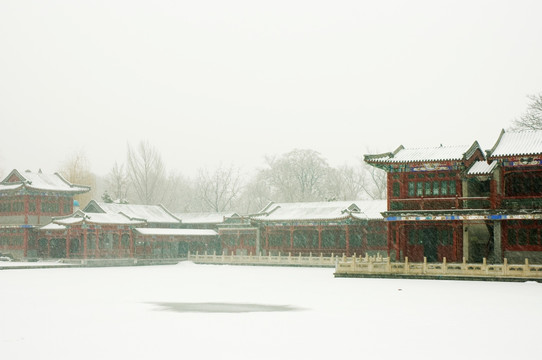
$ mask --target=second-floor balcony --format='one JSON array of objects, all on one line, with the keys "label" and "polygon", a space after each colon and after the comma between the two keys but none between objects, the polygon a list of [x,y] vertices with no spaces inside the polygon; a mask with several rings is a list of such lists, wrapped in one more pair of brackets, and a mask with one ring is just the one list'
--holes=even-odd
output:
[{"label": "second-floor balcony", "polygon": [[390,202],[390,210],[444,210],[451,209],[449,210],[460,209],[491,209],[491,202],[489,197],[464,197],[457,196],[453,197],[421,197],[413,198],[391,199]]},{"label": "second-floor balcony", "polygon": [[542,197],[524,196],[522,197],[506,197],[502,199],[500,206],[501,208],[514,210],[527,209],[542,209]]}]

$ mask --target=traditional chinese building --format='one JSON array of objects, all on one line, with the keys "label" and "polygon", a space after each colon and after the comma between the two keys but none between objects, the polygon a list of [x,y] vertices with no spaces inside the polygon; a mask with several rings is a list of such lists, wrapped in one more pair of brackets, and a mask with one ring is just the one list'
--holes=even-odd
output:
[{"label": "traditional chinese building", "polygon": [[[382,154],[365,156],[366,162],[387,172],[388,210],[383,214],[388,224],[388,247],[390,256],[398,260],[407,257],[413,261],[441,261],[445,258],[452,262],[466,260],[476,262],[486,258],[493,262],[501,262],[505,256],[509,261],[523,261],[525,257],[541,262],[539,239],[540,226],[538,220],[542,190],[537,182],[542,178],[540,159],[542,152],[542,133],[538,131],[509,133],[503,131],[494,147],[485,154],[476,142],[470,146],[440,146],[435,148],[407,149],[401,146],[393,152]],[[518,244],[520,235],[522,244]]]},{"label": "traditional chinese building", "polygon": [[236,213],[231,212],[204,212],[176,213],[175,216],[181,219],[183,227],[198,229],[210,229],[218,232],[219,238],[219,245],[213,249],[207,249],[219,253],[225,253],[229,254],[233,253],[238,255],[255,254],[259,253],[259,249],[257,245],[258,232],[256,227],[251,226],[248,217],[243,217]]},{"label": "traditional chinese building", "polygon": [[[250,217],[250,228],[259,230],[257,232],[247,233],[245,237],[252,240],[256,254],[259,250],[264,254],[276,254],[281,253],[325,255],[337,254],[356,255],[372,254],[378,252],[385,253],[387,249],[386,236],[386,225],[381,214],[386,209],[386,201],[344,201],[293,203],[270,203],[257,215]],[[221,229],[223,239],[228,236],[225,230]],[[231,242],[235,240],[235,235],[230,231]],[[240,230],[244,228],[237,226]]]},{"label": "traditional chinese building", "polygon": [[[186,256],[188,252],[215,250],[219,245],[216,231],[204,229],[191,229],[181,228],[182,222],[161,205],[143,205],[104,203],[92,201],[82,211],[80,210],[70,216],[54,218],[52,222],[41,229],[39,243],[41,250],[39,254],[43,257],[90,258],[124,258],[128,257],[145,258],[176,258]],[[60,244],[60,249],[51,251],[51,246],[45,247],[46,244]]]},{"label": "traditional chinese building", "polygon": [[[73,213],[74,195],[88,192],[90,188],[86,186],[71,184],[58,173],[46,174],[41,171],[35,172],[28,171],[22,172],[14,170],[0,183],[0,252],[9,254],[16,258],[36,257],[38,252],[37,239],[37,229],[51,221],[52,217],[67,215]],[[57,244],[53,244],[53,248],[58,248]]]},{"label": "traditional chinese building", "polygon": [[513,262],[523,262],[526,257],[532,262],[542,263],[542,131],[533,131],[507,132],[503,130],[494,146],[487,153],[488,161],[495,165],[494,171],[495,185],[491,192],[493,201],[497,210],[490,218],[495,224],[495,240],[493,245],[498,256],[504,257]]}]

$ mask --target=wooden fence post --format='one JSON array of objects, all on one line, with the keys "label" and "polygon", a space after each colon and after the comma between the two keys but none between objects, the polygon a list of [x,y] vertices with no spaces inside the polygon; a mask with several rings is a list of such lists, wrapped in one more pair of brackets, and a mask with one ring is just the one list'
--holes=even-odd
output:
[{"label": "wooden fence post", "polygon": [[422,269],[423,274],[426,274],[427,272],[427,257],[424,257],[424,259]]}]

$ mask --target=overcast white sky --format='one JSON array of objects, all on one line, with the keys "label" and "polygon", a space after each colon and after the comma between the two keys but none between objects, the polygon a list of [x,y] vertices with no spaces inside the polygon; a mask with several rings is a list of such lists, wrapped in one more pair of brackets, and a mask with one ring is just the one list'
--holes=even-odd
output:
[{"label": "overcast white sky", "polygon": [[265,154],[280,154],[298,147],[318,150],[333,165],[352,163],[369,149],[387,152],[402,144],[408,147],[470,144],[477,139],[484,149],[492,146],[502,128],[523,112],[528,101],[525,95],[542,92],[542,1],[369,1],[132,1],[36,1],[4,0],[0,2],[0,117],[3,129],[0,144],[0,169],[4,174],[14,168],[54,171],[75,151],[85,151],[95,173],[106,174],[115,162],[125,160],[127,144],[147,140],[159,149],[168,167],[191,176],[199,167],[233,163],[248,170],[261,166]]}]

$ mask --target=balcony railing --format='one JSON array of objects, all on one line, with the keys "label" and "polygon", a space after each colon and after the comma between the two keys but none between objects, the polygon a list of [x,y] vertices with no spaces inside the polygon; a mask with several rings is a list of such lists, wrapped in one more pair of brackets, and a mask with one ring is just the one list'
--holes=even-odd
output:
[{"label": "balcony railing", "polygon": [[390,210],[430,210],[453,209],[491,209],[490,197],[461,197],[457,196],[455,197],[438,198],[430,197],[418,197],[414,198],[392,199],[390,201]]},{"label": "balcony railing", "polygon": [[509,197],[503,199],[501,203],[501,207],[507,209],[542,209],[542,198],[538,197],[539,198],[531,197]]}]

